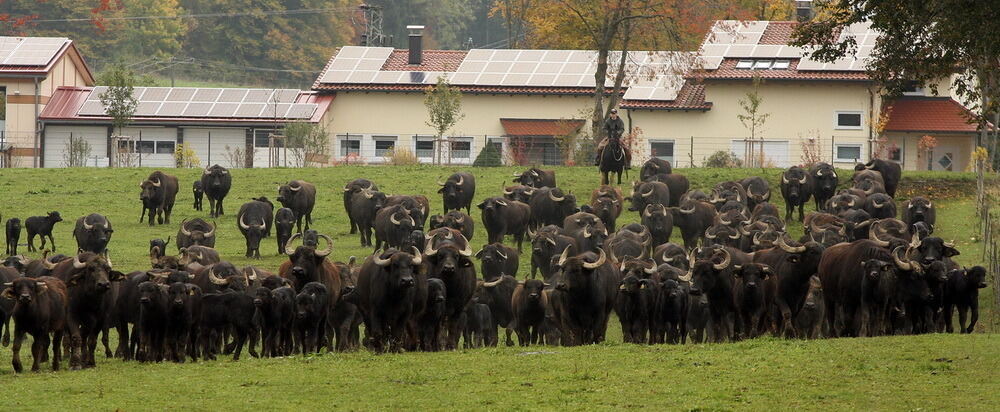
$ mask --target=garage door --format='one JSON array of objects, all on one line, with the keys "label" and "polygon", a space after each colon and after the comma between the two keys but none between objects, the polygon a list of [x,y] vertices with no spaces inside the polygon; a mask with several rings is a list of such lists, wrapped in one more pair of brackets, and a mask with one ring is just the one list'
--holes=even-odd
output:
[{"label": "garage door", "polygon": [[[789,141],[770,140],[762,142],[754,141],[754,153],[761,153],[761,148],[765,161],[765,166],[770,167],[788,168],[791,164],[789,157]],[[732,145],[731,149],[738,159],[744,159],[746,151],[746,142],[743,140],[732,140]]]},{"label": "garage door", "polygon": [[71,138],[83,138],[89,145],[89,152],[86,156],[86,167],[104,167],[108,166],[107,149],[107,128],[102,126],[53,126],[46,127],[44,137],[43,166],[47,168],[60,168],[68,166],[68,146]]},{"label": "garage door", "polygon": [[184,133],[184,143],[193,148],[203,168],[215,164],[230,168],[245,167],[244,159],[236,159],[236,151],[245,151],[246,141],[246,130],[241,128],[216,128],[212,129],[194,128],[185,128]]}]

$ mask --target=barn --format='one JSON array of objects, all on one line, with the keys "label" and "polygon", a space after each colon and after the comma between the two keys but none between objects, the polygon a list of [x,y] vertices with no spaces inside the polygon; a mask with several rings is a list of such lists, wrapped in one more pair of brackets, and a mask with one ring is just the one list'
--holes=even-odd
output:
[{"label": "barn", "polygon": [[[296,159],[294,148],[285,148],[280,139],[282,127],[289,122],[319,123],[333,97],[292,89],[266,89],[159,87],[137,87],[134,92],[138,105],[135,115],[120,133],[114,129],[111,117],[106,114],[100,98],[106,87],[61,87],[56,90],[40,117],[43,128],[41,136],[41,167],[89,166],[94,167],[121,166],[176,167],[175,152],[181,144],[191,150],[201,166],[219,164],[228,167],[254,167],[299,166],[302,159]],[[75,159],[71,159],[71,141],[88,148]]]}]

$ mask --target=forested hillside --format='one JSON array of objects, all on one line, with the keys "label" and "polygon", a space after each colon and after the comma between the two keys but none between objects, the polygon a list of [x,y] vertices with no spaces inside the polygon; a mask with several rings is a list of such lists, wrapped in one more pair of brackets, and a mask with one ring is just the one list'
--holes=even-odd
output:
[{"label": "forested hillside", "polygon": [[[169,85],[171,77],[181,84],[258,85],[308,87],[338,46],[359,43],[367,18],[359,9],[360,0],[0,0],[0,26],[6,35],[37,36],[65,36],[73,39],[96,71],[113,61],[122,60],[161,85]],[[405,48],[407,24],[422,24],[428,26],[425,47],[446,49],[528,47],[553,48],[587,47],[569,17],[558,7],[559,3],[599,3],[603,0],[368,0],[368,4],[382,7],[382,28],[392,46]],[[696,44],[713,18],[787,18],[791,12],[791,0],[656,0],[671,26],[650,35],[649,47],[688,48]]]}]

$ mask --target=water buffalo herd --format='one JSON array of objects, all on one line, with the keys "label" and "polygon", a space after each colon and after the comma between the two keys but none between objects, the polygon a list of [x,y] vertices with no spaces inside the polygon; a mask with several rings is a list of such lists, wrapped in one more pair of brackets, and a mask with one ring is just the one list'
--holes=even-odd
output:
[{"label": "water buffalo herd", "polygon": [[[65,352],[72,368],[94,367],[99,337],[107,356],[149,362],[213,359],[220,354],[266,356],[366,348],[377,352],[450,349],[499,344],[503,330],[505,344],[536,345],[577,345],[603,342],[612,312],[617,316],[626,342],[655,344],[738,340],[768,334],[793,338],[865,336],[953,331],[952,313],[957,308],[961,333],[973,332],[978,316],[978,290],[986,286],[984,267],[961,267],[952,258],[960,252],[936,235],[935,205],[919,195],[898,206],[894,198],[900,179],[899,165],[879,160],[859,165],[844,185],[830,164],[790,168],[780,174],[780,193],[786,204],[785,216],[770,202],[772,186],[760,176],[719,183],[706,192],[696,190],[664,160],[647,161],[626,194],[613,185],[595,187],[587,204],[578,204],[576,196],[556,185],[555,171],[533,168],[514,176],[515,184],[475,202],[476,178],[470,173],[456,173],[439,183],[443,213],[432,215],[430,199],[420,195],[389,195],[368,179],[356,179],[343,186],[343,201],[350,228],[373,253],[361,260],[334,261],[332,238],[311,228],[318,187],[296,179],[278,189],[279,210],[264,196],[243,204],[233,220],[246,241],[245,257],[260,258],[260,243],[276,227],[278,252],[288,257],[275,272],[255,266],[236,267],[214,249],[217,225],[199,218],[181,221],[175,242],[179,255],[166,252],[170,240],[150,240],[150,269],[125,273],[116,270],[107,253],[113,230],[107,217],[94,213],[76,221],[77,253],[30,260],[12,250],[9,236],[20,233],[20,221],[7,222],[9,257],[0,269],[3,342],[8,343],[13,318],[13,370],[22,371],[19,351],[27,333],[32,335],[33,371],[46,361],[56,370]],[[168,224],[178,186],[176,177],[157,171],[141,183],[142,216],[151,224]],[[224,215],[223,202],[233,183],[228,170],[217,165],[207,168],[193,190],[208,197],[211,218]],[[35,234],[51,240],[52,225],[62,220],[57,211],[25,219],[31,251]],[[805,233],[795,240],[785,231],[796,207]],[[478,251],[471,243],[477,218],[488,236]],[[617,224],[624,209],[637,214],[639,223]],[[112,327],[119,333],[117,350],[110,349],[107,335]],[[803,213],[809,198],[815,198],[815,212]],[[521,260],[530,262],[530,273],[518,273]]]}]

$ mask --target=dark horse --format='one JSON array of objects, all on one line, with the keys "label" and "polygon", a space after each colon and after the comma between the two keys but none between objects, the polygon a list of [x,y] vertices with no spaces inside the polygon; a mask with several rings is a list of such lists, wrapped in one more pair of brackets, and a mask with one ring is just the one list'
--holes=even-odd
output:
[{"label": "dark horse", "polygon": [[610,136],[608,142],[601,154],[599,165],[599,169],[602,175],[602,185],[609,185],[609,173],[617,173],[617,184],[621,185],[622,175],[626,160],[626,154],[622,145],[619,137]]}]

